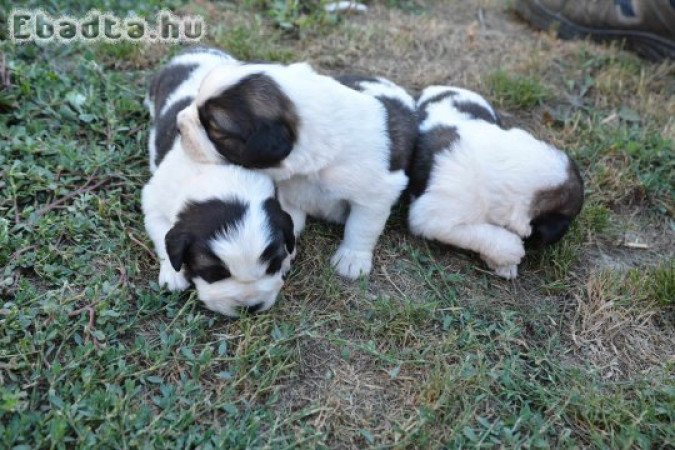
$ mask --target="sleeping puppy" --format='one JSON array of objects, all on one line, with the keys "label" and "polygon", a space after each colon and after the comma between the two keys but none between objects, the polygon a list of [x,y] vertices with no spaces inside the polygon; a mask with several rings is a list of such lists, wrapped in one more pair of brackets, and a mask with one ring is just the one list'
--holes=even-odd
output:
[{"label": "sleeping puppy", "polygon": [[414,234],[477,252],[495,273],[509,280],[517,276],[517,267],[525,253],[523,238],[541,245],[555,243],[565,234],[571,222],[581,211],[584,196],[583,182],[576,165],[565,153],[520,129],[502,129],[497,115],[489,103],[476,93],[455,87],[433,86],[424,90],[417,103],[420,122],[418,139],[411,171],[409,226]]},{"label": "sleeping puppy", "polygon": [[329,77],[318,74],[306,63],[288,65],[256,64],[242,65],[233,70],[226,67],[214,69],[205,79],[194,102],[179,114],[178,122],[184,148],[195,160],[222,163],[229,162],[249,168],[259,169],[275,178],[282,207],[292,215],[296,237],[304,229],[306,214],[345,224],[344,239],[332,258],[332,263],[340,275],[352,280],[371,271],[374,247],[394,204],[409,181],[393,149],[389,135],[387,110],[380,100],[350,88]]},{"label": "sleeping puppy", "polygon": [[[268,176],[235,166],[197,163],[184,152],[177,134],[176,125],[177,105],[192,101],[201,80],[198,72],[203,65],[222,56],[209,50],[175,57],[153,80],[147,103],[153,118],[154,139],[149,144],[151,163],[155,168],[153,176],[143,189],[142,202],[146,229],[154,244],[160,264],[159,284],[173,290],[185,290],[191,281],[196,287],[199,297],[209,309],[235,318],[242,311],[254,312],[267,310],[274,304],[283,283],[283,277],[288,270],[295,245],[292,220],[275,198],[275,186]],[[186,70],[185,60],[195,61],[196,65],[192,70]]]}]

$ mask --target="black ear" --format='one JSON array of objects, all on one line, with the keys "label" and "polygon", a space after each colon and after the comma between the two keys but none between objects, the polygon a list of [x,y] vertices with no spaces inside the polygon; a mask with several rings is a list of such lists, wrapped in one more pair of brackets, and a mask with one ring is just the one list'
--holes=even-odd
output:
[{"label": "black ear", "polygon": [[173,268],[178,272],[182,267],[187,251],[193,240],[192,235],[183,231],[174,226],[165,236],[165,245],[168,256]]},{"label": "black ear", "polygon": [[264,202],[264,207],[271,223],[275,228],[278,227],[281,231],[283,236],[286,249],[289,254],[293,252],[295,248],[295,236],[293,230],[293,222],[291,216],[282,209],[279,202],[276,199],[270,198]]},{"label": "black ear", "polygon": [[291,216],[287,213],[281,209],[281,220],[282,222],[281,227],[283,234],[285,242],[286,248],[289,254],[293,253],[295,246],[295,236],[293,230],[293,222]]},{"label": "black ear", "polygon": [[532,220],[531,224],[533,231],[532,238],[531,240],[537,245],[547,245],[552,244],[560,240],[567,231],[571,223],[571,219],[564,215],[553,213],[547,213],[549,214],[544,214]]},{"label": "black ear", "polygon": [[294,138],[290,128],[279,120],[273,120],[263,119],[257,125],[256,129],[246,142],[247,158],[250,162],[250,167],[259,168],[263,168],[275,166],[291,152],[294,144]]}]

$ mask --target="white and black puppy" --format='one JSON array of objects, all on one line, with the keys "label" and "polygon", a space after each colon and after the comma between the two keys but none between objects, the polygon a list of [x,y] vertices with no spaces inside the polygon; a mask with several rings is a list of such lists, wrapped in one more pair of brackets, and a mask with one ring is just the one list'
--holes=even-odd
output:
[{"label": "white and black puppy", "polygon": [[374,248],[394,204],[408,183],[408,178],[389,133],[387,109],[382,101],[344,85],[332,78],[318,74],[306,63],[289,65],[259,64],[242,65],[233,70],[227,67],[214,69],[205,79],[194,102],[179,114],[178,122],[185,151],[199,161],[230,162],[249,168],[261,169],[275,179],[283,208],[290,213],[293,219],[296,236],[303,230],[307,214],[332,221],[345,223],[344,239],[331,261],[340,275],[352,279],[371,271]]},{"label": "white and black puppy", "polygon": [[424,90],[417,103],[420,122],[418,139],[411,171],[409,228],[415,234],[479,253],[484,261],[500,276],[509,279],[517,277],[517,267],[525,253],[523,238],[541,245],[556,242],[565,234],[571,222],[581,211],[584,195],[583,182],[576,165],[565,153],[520,129],[502,129],[493,107],[477,93],[454,87],[434,86]]},{"label": "white and black puppy", "polygon": [[159,284],[173,290],[185,290],[191,281],[196,287],[199,297],[209,309],[235,318],[243,310],[250,312],[267,310],[273,305],[283,284],[283,276],[288,271],[295,246],[292,220],[275,198],[275,187],[271,177],[232,165],[199,164],[184,152],[177,134],[176,115],[184,106],[192,101],[209,64],[220,64],[228,56],[211,49],[197,49],[176,57],[156,76],[151,85],[147,103],[153,118],[153,132],[149,144],[151,167],[155,168],[153,176],[143,189],[142,200],[146,229],[154,244],[160,263]]}]

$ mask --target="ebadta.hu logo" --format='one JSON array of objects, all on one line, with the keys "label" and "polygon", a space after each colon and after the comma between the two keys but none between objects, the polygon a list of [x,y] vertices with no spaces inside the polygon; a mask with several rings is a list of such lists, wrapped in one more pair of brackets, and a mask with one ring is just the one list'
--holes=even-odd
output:
[{"label": "ebadta.hu logo", "polygon": [[50,15],[42,10],[25,10],[15,9],[10,14],[8,20],[10,40],[16,43],[26,43],[30,42],[43,43],[49,42],[66,43],[77,41],[105,41],[112,42],[121,41],[144,42],[198,42],[206,35],[206,25],[202,16],[178,16],[168,11],[159,11],[155,21],[151,22],[142,17],[132,15],[123,19],[109,13],[94,10],[89,12],[86,16],[79,18],[67,15],[61,16]]}]

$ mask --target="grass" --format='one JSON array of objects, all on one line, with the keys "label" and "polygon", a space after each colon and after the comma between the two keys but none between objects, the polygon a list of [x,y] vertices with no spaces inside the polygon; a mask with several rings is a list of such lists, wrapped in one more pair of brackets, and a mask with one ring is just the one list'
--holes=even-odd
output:
[{"label": "grass", "polygon": [[[570,152],[580,164],[586,183],[587,203],[565,240],[550,249],[530,252],[515,283],[494,278],[475,256],[411,237],[405,230],[405,208],[397,207],[379,244],[373,275],[356,283],[346,283],[332,271],[326,257],[336,248],[342,229],[312,220],[279,303],[268,313],[232,321],[205,310],[193,293],[169,294],[156,286],[157,266],[142,224],[139,193],[148,176],[146,152],[147,115],[142,106],[146,76],[177,48],[129,46],[16,47],[0,42],[12,78],[0,95],[0,183],[0,448],[386,448],[534,447],[667,448],[675,445],[675,392],[673,360],[675,277],[672,247],[672,107],[675,103],[669,65],[653,66],[617,49],[579,42],[562,43],[520,27],[495,3],[481,2],[493,29],[484,37],[479,30],[467,48],[463,32],[475,17],[475,5],[424,2],[424,14],[406,6],[423,2],[369,2],[369,16],[348,16],[335,23],[282,27],[274,14],[304,15],[296,2],[174,5],[183,11],[208,15],[213,33],[208,39],[242,58],[287,61],[308,59],[324,71],[366,70],[386,75],[413,89],[442,81],[484,91],[513,125],[523,126]],[[109,2],[94,5],[123,13],[126,4]],[[468,56],[453,63],[446,57],[461,48]],[[147,1],[138,7],[150,14],[160,5]],[[78,3],[73,12],[89,9]]]},{"label": "grass", "polygon": [[491,74],[488,79],[488,83],[491,89],[493,97],[497,103],[501,106],[512,108],[530,108],[534,106],[540,105],[550,97],[548,90],[535,78],[519,75],[511,75],[507,72],[503,70],[498,70]]}]

